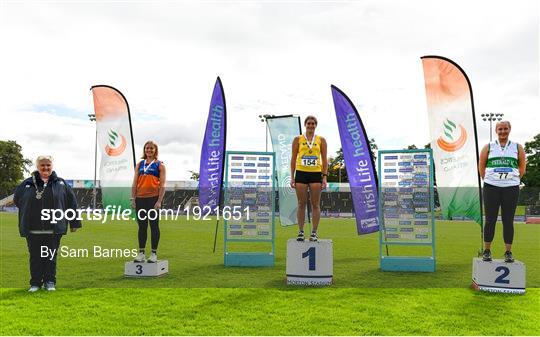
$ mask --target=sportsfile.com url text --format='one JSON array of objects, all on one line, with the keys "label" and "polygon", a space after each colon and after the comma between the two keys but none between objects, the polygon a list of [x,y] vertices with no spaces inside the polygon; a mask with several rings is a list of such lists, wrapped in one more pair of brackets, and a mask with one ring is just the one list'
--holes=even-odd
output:
[{"label": "sportsfile.com url text", "polygon": [[240,206],[232,206],[216,207],[212,208],[208,206],[201,207],[197,206],[183,209],[179,206],[175,209],[140,209],[136,212],[138,217],[133,217],[133,210],[130,208],[124,208],[121,206],[113,206],[109,205],[104,209],[93,209],[89,208],[83,209],[69,209],[65,210],[59,209],[41,209],[41,221],[49,221],[54,224],[61,220],[71,221],[76,220],[80,221],[85,220],[97,221],[104,223],[110,220],[119,220],[128,221],[137,219],[144,220],[177,220],[180,216],[184,216],[189,220],[212,220],[213,216],[218,218],[222,218],[227,221],[232,220],[250,219],[250,211],[249,206],[243,208]]}]

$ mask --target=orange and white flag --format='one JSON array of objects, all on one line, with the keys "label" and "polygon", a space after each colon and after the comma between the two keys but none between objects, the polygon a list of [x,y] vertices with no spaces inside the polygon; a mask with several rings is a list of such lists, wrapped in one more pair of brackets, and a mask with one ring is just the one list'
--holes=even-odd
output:
[{"label": "orange and white flag", "polygon": [[135,165],[135,158],[129,106],[123,94],[115,88],[104,85],[98,85],[91,88],[93,98],[96,120],[98,144],[101,154],[101,158],[99,174],[103,208],[109,206],[120,206],[124,209],[130,208],[131,187]]},{"label": "orange and white flag", "polygon": [[424,56],[422,59],[425,83],[431,143],[436,173],[436,183],[443,216],[446,220],[455,217],[466,217],[473,220],[482,225],[482,216],[480,204],[480,180],[478,170],[478,149],[472,90],[468,77],[465,73],[455,62],[440,56]]}]

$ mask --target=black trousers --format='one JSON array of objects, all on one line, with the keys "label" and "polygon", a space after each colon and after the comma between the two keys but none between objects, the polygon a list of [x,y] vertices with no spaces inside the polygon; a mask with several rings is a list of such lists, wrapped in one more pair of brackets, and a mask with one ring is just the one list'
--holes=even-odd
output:
[{"label": "black trousers", "polygon": [[[60,245],[61,235],[57,234],[30,234],[26,237],[29,254],[30,273],[31,277],[29,285],[41,287],[44,283],[51,282],[56,283],[56,272],[58,249]],[[45,246],[47,249],[47,256],[42,257],[42,248],[45,255]],[[51,251],[55,253],[51,258]]]},{"label": "black trousers", "polygon": [[501,211],[501,216],[503,224],[503,236],[505,244],[513,244],[514,228],[513,223],[519,195],[519,186],[499,187],[484,183],[483,192],[483,197],[485,213],[484,242],[492,242],[494,237],[496,223],[500,207]]},{"label": "black trousers", "polygon": [[[157,195],[156,197],[142,198],[136,198],[135,202],[136,204],[137,217],[138,227],[138,233],[139,249],[145,249],[147,240],[147,234],[148,224],[150,224],[151,232],[151,246],[152,250],[157,250],[160,236],[159,224],[159,210],[156,210],[158,213],[150,212],[150,217],[154,220],[150,220],[149,217],[148,211],[154,209],[154,206],[158,199]],[[141,210],[146,210],[142,212],[138,212]]]}]

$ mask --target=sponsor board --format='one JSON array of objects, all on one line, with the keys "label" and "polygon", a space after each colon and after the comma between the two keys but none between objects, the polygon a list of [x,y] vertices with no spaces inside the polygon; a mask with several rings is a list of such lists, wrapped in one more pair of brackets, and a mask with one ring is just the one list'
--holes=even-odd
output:
[{"label": "sponsor board", "polygon": [[431,240],[431,210],[430,169],[430,154],[425,152],[419,153],[398,153],[390,155],[383,154],[380,156],[383,173],[380,177],[380,184],[382,188],[381,199],[383,223],[387,232],[393,232],[385,238],[390,238],[394,241],[413,242],[425,242]]}]

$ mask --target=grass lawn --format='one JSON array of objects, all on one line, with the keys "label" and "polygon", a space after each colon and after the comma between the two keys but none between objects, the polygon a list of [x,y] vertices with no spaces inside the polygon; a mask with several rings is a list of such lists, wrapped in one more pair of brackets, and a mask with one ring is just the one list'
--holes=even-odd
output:
[{"label": "grass lawn", "polygon": [[[125,258],[58,258],[58,292],[30,294],[26,292],[29,275],[25,240],[17,235],[16,215],[0,213],[0,272],[1,298],[0,311],[2,335],[139,335],[143,334],[268,335],[350,335],[361,334],[394,335],[540,335],[540,225],[516,224],[514,256],[527,265],[527,294],[521,295],[478,293],[468,288],[471,278],[471,263],[480,245],[480,226],[470,222],[436,222],[437,273],[400,273],[380,272],[378,264],[378,234],[357,237],[352,219],[322,219],[320,237],[333,239],[334,244],[334,285],[327,288],[310,289],[285,286],[285,262],[286,240],[295,235],[295,228],[278,227],[276,241],[276,265],[271,268],[235,268],[223,266],[222,226],[219,232],[217,252],[212,254],[214,222],[163,221],[159,255],[169,260],[170,272],[167,276],[155,279],[127,279],[122,276]],[[108,248],[136,248],[136,224],[128,222],[102,224],[86,222],[84,228],[63,238],[62,244],[74,248],[91,248],[96,245]],[[503,255],[501,227],[499,223],[493,251],[496,258]],[[390,247],[391,255],[397,253],[396,248]]]}]

